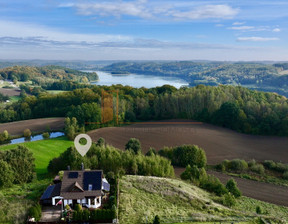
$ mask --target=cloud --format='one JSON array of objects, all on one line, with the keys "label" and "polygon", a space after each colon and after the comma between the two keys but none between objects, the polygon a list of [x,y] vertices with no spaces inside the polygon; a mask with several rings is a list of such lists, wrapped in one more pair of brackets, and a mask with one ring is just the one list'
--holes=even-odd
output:
[{"label": "cloud", "polygon": [[235,22],[231,25],[236,26],[245,24],[245,22]]},{"label": "cloud", "polygon": [[238,14],[239,10],[230,6],[226,4],[200,4],[190,4],[178,2],[175,3],[169,2],[165,5],[161,2],[148,2],[147,0],[125,1],[117,1],[104,1],[90,2],[74,3],[70,3],[60,4],[59,7],[71,7],[76,8],[78,14],[86,16],[94,15],[105,17],[111,17],[111,16],[119,18],[123,16],[129,16],[146,19],[160,19],[169,18],[179,20],[193,20],[214,18],[215,19],[229,19],[233,17]]},{"label": "cloud", "polygon": [[281,32],[281,29],[280,28],[276,28],[271,31],[275,32]]},{"label": "cloud", "polygon": [[230,27],[227,29],[236,30],[251,30],[256,28],[253,26],[236,26],[234,27]]},{"label": "cloud", "polygon": [[271,41],[275,41],[279,40],[279,38],[273,37],[241,37],[237,38],[237,41],[241,41],[239,42],[246,41],[261,42]]},{"label": "cloud", "polygon": [[239,10],[231,7],[227,5],[204,5],[194,9],[185,11],[178,11],[176,10],[169,13],[175,18],[196,20],[197,19],[217,18],[227,19],[228,18],[232,18],[237,14]]}]

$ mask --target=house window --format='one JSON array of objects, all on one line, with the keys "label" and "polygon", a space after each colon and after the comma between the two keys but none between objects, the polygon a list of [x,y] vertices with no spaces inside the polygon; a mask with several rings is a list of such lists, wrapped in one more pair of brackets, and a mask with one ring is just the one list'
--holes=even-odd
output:
[{"label": "house window", "polygon": [[92,191],[92,184],[89,184],[88,189],[88,191]]}]

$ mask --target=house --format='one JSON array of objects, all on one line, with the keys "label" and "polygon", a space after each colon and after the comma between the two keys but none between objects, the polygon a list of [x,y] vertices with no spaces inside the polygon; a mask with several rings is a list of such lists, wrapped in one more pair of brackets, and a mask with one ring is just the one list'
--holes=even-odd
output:
[{"label": "house", "polygon": [[100,208],[102,201],[102,199],[108,195],[110,190],[110,185],[106,179],[104,178],[102,170],[94,170],[88,171],[84,170],[76,171],[71,171],[69,170],[64,172],[62,181],[48,187],[42,196],[40,200],[43,204],[53,205],[57,205],[61,202],[64,206],[69,205],[73,207],[76,204],[80,204],[85,207],[90,208]]}]

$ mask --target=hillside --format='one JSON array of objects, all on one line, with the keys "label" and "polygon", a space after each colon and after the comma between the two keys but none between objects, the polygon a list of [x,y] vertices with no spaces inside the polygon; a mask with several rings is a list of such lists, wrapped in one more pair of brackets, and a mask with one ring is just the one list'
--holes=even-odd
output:
[{"label": "hillside", "polygon": [[261,218],[287,222],[288,212],[288,208],[269,204],[245,197],[240,198],[235,206],[230,209],[220,204],[220,199],[188,183],[179,180],[173,179],[153,177],[133,176],[124,176],[120,182],[120,205],[119,214],[121,223],[140,223],[151,222],[156,215],[160,216],[161,220],[165,223],[176,223],[194,221],[224,221],[249,222],[260,216],[255,213],[257,205],[268,213]]},{"label": "hillside", "polygon": [[138,74],[152,75],[169,76],[179,77],[189,82],[192,87],[200,84],[216,86],[220,84],[229,85],[239,85],[254,89],[265,91],[276,92],[283,95],[288,96],[287,87],[288,83],[287,68],[287,63],[270,64],[246,62],[240,63],[216,62],[205,62],[182,61],[178,62],[124,62],[111,64],[102,68],[103,71],[116,72],[126,72]]},{"label": "hillside", "polygon": [[70,81],[86,82],[90,81],[94,81],[98,79],[98,75],[95,73],[91,73],[83,72],[63,67],[59,66],[48,65],[48,66],[39,67],[27,66],[16,66],[0,69],[0,79],[7,79],[15,81],[20,81],[22,82],[31,81],[35,83],[40,84],[50,81],[51,82],[56,80],[61,81],[61,80]]}]

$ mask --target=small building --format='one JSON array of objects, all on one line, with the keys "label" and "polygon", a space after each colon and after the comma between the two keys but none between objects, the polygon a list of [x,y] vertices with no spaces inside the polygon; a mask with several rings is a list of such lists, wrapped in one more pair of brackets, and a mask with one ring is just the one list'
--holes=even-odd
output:
[{"label": "small building", "polygon": [[48,187],[42,196],[41,199],[42,204],[58,205],[60,200],[64,206],[69,205],[73,207],[76,204],[80,204],[84,207],[91,208],[100,208],[103,198],[106,198],[109,193],[110,189],[110,185],[106,179],[104,178],[102,170],[95,170],[87,171],[83,170],[79,171],[72,171],[64,171],[64,173],[62,181]]}]

